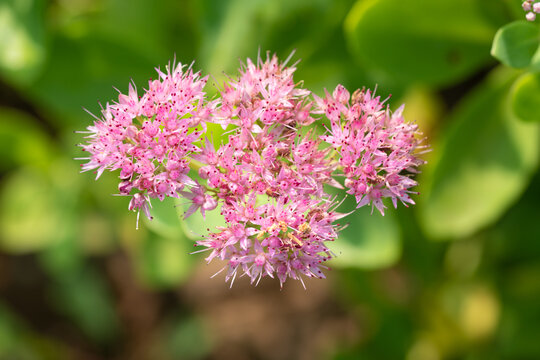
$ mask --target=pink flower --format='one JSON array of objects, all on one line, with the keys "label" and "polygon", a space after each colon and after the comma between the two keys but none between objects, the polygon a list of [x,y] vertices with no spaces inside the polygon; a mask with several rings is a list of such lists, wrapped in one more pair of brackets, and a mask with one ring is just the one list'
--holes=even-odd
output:
[{"label": "pink flower", "polygon": [[145,215],[150,219],[152,219],[152,217],[150,213],[150,207],[151,207],[150,203],[149,198],[141,193],[137,193],[135,194],[134,194],[129,204],[129,210],[137,211],[137,229],[138,227],[138,223],[140,211],[141,209]]},{"label": "pink flower", "polygon": [[526,13],[526,20],[531,21],[535,21],[536,17],[536,14],[540,13],[540,3],[536,0],[527,0],[522,3],[522,7],[523,9]]},{"label": "pink flower", "polygon": [[[178,191],[186,186],[193,186],[197,184],[188,177],[190,155],[201,151],[197,144],[200,134],[195,128],[200,124],[200,113],[206,119],[208,110],[205,106],[203,88],[208,78],[201,78],[189,68],[184,73],[182,64],[168,66],[165,73],[157,69],[160,79],[151,81],[147,89],[140,98],[134,86],[130,84],[128,95],[119,94],[118,102],[106,106],[102,111],[102,115],[88,129],[87,143],[80,146],[89,154],[88,162],[82,165],[82,171],[96,170],[98,178],[105,170],[113,171],[119,169],[122,182],[119,190],[122,195],[129,195],[132,190],[139,191],[133,195],[130,205],[131,210],[142,210],[147,217],[151,218],[149,208],[150,198],[178,197]],[[202,208],[209,208],[208,201]]]},{"label": "pink flower", "polygon": [[[416,125],[403,121],[403,106],[393,113],[369,89],[351,93],[341,85],[321,98],[312,94],[293,79],[295,67],[268,55],[264,61],[259,57],[255,63],[248,59],[239,72],[239,77],[225,83],[218,98],[207,102],[203,90],[207,78],[202,79],[189,68],[183,73],[181,64],[162,73],[158,68],[159,79],[151,81],[140,98],[134,86],[130,85],[128,95],[119,94],[118,102],[107,106],[88,130],[87,143],[81,146],[89,155],[82,171],[95,170],[98,178],[105,170],[119,170],[119,194],[132,197],[129,208],[150,218],[150,198],[183,197],[190,202],[185,218],[198,211],[203,215],[218,208],[226,223],[195,243],[209,253],[206,261],[224,261],[225,279],[233,284],[236,276],[248,276],[255,285],[264,277],[277,278],[282,286],[288,278],[301,281],[305,277],[324,278],[325,262],[334,256],[327,247],[327,242],[337,240],[340,227],[335,221],[347,215],[337,212],[337,198],[328,194],[328,186],[346,190],[344,196],[354,196],[359,207],[369,204],[384,214],[386,197],[396,208],[398,200],[405,204],[415,204],[410,196],[416,183],[413,176],[424,161],[417,156],[426,149]],[[208,137],[201,138],[209,123],[219,123],[225,130],[221,145],[216,147]],[[326,125],[326,131],[322,136],[304,128],[321,118]],[[197,170],[199,179],[193,181],[190,169]]]},{"label": "pink flower", "polygon": [[[268,276],[272,277],[277,276],[282,286],[288,277],[302,281],[302,276],[324,278],[322,270],[328,268],[322,264],[333,256],[324,243],[337,239],[337,225],[333,222],[343,216],[332,208],[335,204],[329,201],[318,202],[320,200],[286,201],[282,198],[256,207],[253,212],[259,215],[249,220],[243,219],[226,228],[221,228],[219,232],[210,234],[208,238],[197,242],[197,245],[207,247],[211,252],[207,259],[208,263],[216,258],[227,261],[227,265],[223,269],[228,268],[226,280],[231,280],[231,286],[239,272],[250,277],[252,283],[258,283],[262,277]],[[253,205],[248,202],[244,206]]]},{"label": "pink flower", "polygon": [[188,210],[185,212],[184,217],[187,218],[199,209],[205,218],[205,211],[210,211],[215,209],[218,204],[216,199],[212,196],[208,195],[203,187],[199,185],[190,188],[191,192],[180,191],[179,194],[192,201],[192,203]]},{"label": "pink flower", "polygon": [[349,104],[349,93],[339,84],[331,97],[328,93],[324,99],[316,98],[319,113],[325,113],[329,117],[331,126],[327,135],[320,136],[341,156],[339,162],[346,180],[345,185],[348,189],[347,193],[355,196],[359,207],[370,204],[384,214],[383,198],[391,198],[393,205],[397,207],[397,201],[414,204],[409,194],[415,192],[408,190],[417,184],[409,176],[415,173],[418,166],[424,163],[418,156],[426,146],[421,145],[423,140],[415,124],[406,123],[402,116],[403,106],[392,114],[371,91],[358,91],[353,94],[352,100]]}]

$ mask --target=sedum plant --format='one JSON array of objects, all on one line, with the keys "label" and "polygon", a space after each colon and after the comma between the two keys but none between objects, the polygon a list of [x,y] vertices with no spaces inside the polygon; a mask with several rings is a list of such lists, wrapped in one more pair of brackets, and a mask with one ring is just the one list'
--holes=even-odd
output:
[{"label": "sedum plant", "polygon": [[[406,206],[414,203],[410,195],[415,193],[413,176],[424,162],[419,155],[427,150],[416,124],[406,122],[402,115],[403,106],[394,112],[372,90],[362,89],[351,93],[341,85],[320,98],[294,80],[295,65],[287,66],[288,60],[280,62],[276,56],[267,55],[266,59],[249,60],[240,68],[238,77],[227,81],[216,98],[209,100],[203,90],[208,79],[181,64],[170,64],[164,73],[157,68],[158,79],[151,81],[140,97],[134,85],[130,85],[128,95],[120,94],[117,102],[107,105],[87,130],[86,142],[80,146],[88,155],[82,171],[94,170],[98,179],[104,171],[119,171],[119,195],[130,196],[129,209],[137,212],[137,223],[140,211],[151,220],[151,199],[182,198],[190,204],[185,216],[219,209],[227,225],[213,229],[194,245],[209,253],[207,262],[218,259],[224,262],[225,279],[233,283],[236,276],[245,274],[256,284],[264,276],[277,277],[282,285],[289,278],[302,281],[302,276],[324,278],[325,262],[334,256],[327,246],[327,242],[336,240],[343,226],[336,222],[347,215],[337,210],[344,196],[354,196],[358,207],[369,205],[384,215],[386,206],[383,200],[389,198],[395,208],[399,201]],[[208,134],[208,124],[220,125],[225,131],[222,143],[216,147]],[[329,192],[329,187],[343,190],[342,197]]]}]

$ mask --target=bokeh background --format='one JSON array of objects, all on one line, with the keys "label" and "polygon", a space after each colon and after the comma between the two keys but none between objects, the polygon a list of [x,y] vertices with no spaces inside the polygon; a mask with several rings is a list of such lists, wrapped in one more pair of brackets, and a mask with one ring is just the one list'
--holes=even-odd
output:
[{"label": "bokeh background", "polygon": [[[524,73],[501,65],[489,53],[496,29],[524,16],[518,0],[159,0],[0,0],[0,359],[396,359],[419,360],[540,359],[540,222],[539,123],[518,120],[508,108],[514,81]],[[240,60],[256,57],[259,49],[286,58],[293,50],[300,61],[295,78],[319,95],[341,83],[350,89],[374,86],[383,98],[392,93],[391,108],[406,103],[406,118],[419,123],[433,148],[421,173],[417,206],[388,211],[384,217],[365,209],[348,218],[350,223],[335,246],[338,255],[326,280],[306,281],[307,290],[290,280],[280,292],[279,283],[270,279],[253,288],[244,277],[230,289],[221,276],[210,278],[220,264],[206,265],[202,255],[189,255],[194,241],[190,231],[198,232],[217,221],[212,216],[205,224],[195,216],[185,223],[172,202],[153,202],[156,219],[135,229],[136,214],[127,211],[128,198],[110,196],[117,191],[115,174],[105,174],[97,183],[91,173],[78,173],[81,136],[73,131],[85,129],[93,120],[82,108],[95,112],[118,95],[114,87],[126,93],[130,79],[143,89],[157,66],[164,67],[173,57],[213,76],[214,83],[223,81],[223,72],[235,73]]]}]

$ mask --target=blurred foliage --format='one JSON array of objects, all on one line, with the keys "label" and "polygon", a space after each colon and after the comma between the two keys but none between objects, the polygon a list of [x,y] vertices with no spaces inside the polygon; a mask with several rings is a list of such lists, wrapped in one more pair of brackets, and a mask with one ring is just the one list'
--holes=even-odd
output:
[{"label": "blurred foliage", "polygon": [[[317,355],[337,359],[540,359],[540,297],[539,158],[540,125],[539,28],[537,23],[526,23],[517,0],[276,0],[195,0],[154,2],[139,0],[5,0],[0,2],[0,290],[0,359],[64,359],[125,354],[128,358],[192,359],[220,358],[224,335],[208,332],[213,306],[206,307],[201,292],[195,305],[156,306],[155,293],[167,304],[171,293],[193,285],[195,273],[204,263],[203,255],[191,254],[193,240],[220,222],[217,212],[181,220],[187,205],[179,201],[153,202],[154,221],[143,220],[135,231],[136,214],[127,212],[128,198],[110,196],[116,192],[114,174],[106,174],[96,183],[90,173],[79,174],[75,160],[81,153],[74,145],[84,140],[72,131],[85,129],[93,120],[82,108],[98,115],[101,105],[113,100],[133,80],[141,89],[155,74],[154,67],[163,67],[174,58],[212,75],[217,85],[244,59],[269,50],[284,58],[295,50],[294,58],[302,60],[295,77],[318,94],[341,83],[350,89],[378,86],[377,93],[383,97],[393,94],[392,109],[406,102],[405,117],[418,122],[432,147],[421,175],[417,207],[389,210],[384,218],[366,208],[345,219],[348,225],[332,249],[338,257],[330,264],[338,270],[327,274],[333,284],[331,298],[362,331],[347,341],[340,339]],[[272,354],[257,352],[261,339],[239,353],[249,358],[273,359]],[[247,307],[235,315],[239,318],[253,316]],[[214,288],[222,279],[205,280]],[[144,336],[138,335],[133,324],[140,324]],[[312,301],[309,288],[301,301]],[[343,211],[355,206],[346,200]],[[26,304],[37,300],[41,309]]]},{"label": "blurred foliage", "polygon": [[504,26],[496,32],[491,51],[492,55],[499,59],[503,64],[517,68],[524,68],[528,66],[533,62],[533,58],[538,50],[538,42],[539,30],[536,25],[525,21],[516,21]]},{"label": "blurred foliage", "polygon": [[470,235],[497,219],[522,192],[528,184],[531,174],[538,168],[539,138],[538,126],[520,121],[514,118],[507,109],[508,105],[505,101],[511,82],[506,79],[506,74],[494,73],[492,78],[486,79],[486,83],[461,103],[455,110],[451,124],[441,138],[440,148],[435,148],[430,167],[420,181],[424,196],[420,198],[421,203],[422,223],[428,233],[434,237],[462,237]]},{"label": "blurred foliage", "polygon": [[539,112],[535,110],[540,106],[540,75],[537,73],[526,73],[516,80],[511,90],[510,96],[511,110],[518,119],[524,121],[540,121],[540,116]]},{"label": "blurred foliage", "polygon": [[370,0],[357,2],[346,19],[345,30],[350,46],[360,65],[371,68],[380,78],[387,78],[394,82],[409,84],[421,82],[432,85],[446,85],[461,80],[489,61],[487,54],[493,38],[494,31],[505,21],[504,8],[500,2],[491,3],[487,7],[487,2],[476,0],[435,1],[427,0],[419,0],[408,2],[397,0],[389,0],[383,1]]}]

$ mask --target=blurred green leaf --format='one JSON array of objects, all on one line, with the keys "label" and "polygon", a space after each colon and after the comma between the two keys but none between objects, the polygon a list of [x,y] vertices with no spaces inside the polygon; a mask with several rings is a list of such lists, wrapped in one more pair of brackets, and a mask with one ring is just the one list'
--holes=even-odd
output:
[{"label": "blurred green leaf", "polygon": [[[540,258],[540,241],[531,241],[531,239],[540,239],[540,226],[538,226],[537,221],[540,216],[540,209],[538,206],[538,199],[540,199],[540,172],[537,172],[535,177],[524,194],[516,205],[510,209],[496,226],[491,231],[494,251],[491,252],[499,262],[510,262],[513,264],[537,263],[537,259]],[[512,238],[512,242],[507,240]]]},{"label": "blurred green leaf", "polygon": [[53,244],[67,232],[65,224],[66,218],[65,213],[51,183],[41,172],[28,168],[23,168],[14,173],[4,180],[4,185],[1,190],[0,205],[0,245],[2,249],[10,252],[19,253],[41,250]]},{"label": "blurred green leaf", "polygon": [[135,259],[138,272],[142,280],[151,287],[156,288],[164,288],[180,286],[190,273],[193,265],[193,258],[189,253],[193,247],[191,243],[183,236],[178,236],[171,238],[163,237],[150,232],[142,241],[136,250]]},{"label": "blurred green leaf", "polygon": [[44,21],[44,6],[45,4],[43,0],[5,0],[0,3],[0,71],[10,79],[17,83],[27,83],[33,79],[38,73],[43,63],[46,52],[45,46]]},{"label": "blurred green leaf", "polygon": [[[508,14],[512,20],[523,20],[524,18],[524,11],[522,7],[522,1],[508,0],[502,0],[503,4],[504,2],[508,11]],[[492,3],[494,2],[491,0],[485,0],[487,6],[488,5]],[[488,6],[485,7],[488,8]]]},{"label": "blurred green leaf", "polygon": [[[345,40],[343,36],[341,25],[333,31],[325,42],[323,37],[316,48],[307,59],[302,59],[295,74],[295,79],[304,81],[304,85],[316,94],[320,96],[324,95],[324,89],[333,90],[337,84],[341,84],[346,87],[352,92],[357,88],[365,87],[374,88],[377,84],[365,70],[358,67],[350,57]],[[380,87],[378,92],[383,98],[388,95],[385,91],[390,89],[383,84],[379,83]],[[299,48],[297,53],[303,57],[306,51]],[[395,95],[399,90],[394,87],[392,90]]]},{"label": "blurred green leaf", "polygon": [[183,317],[181,318],[174,318],[175,321],[170,323],[166,330],[164,338],[166,340],[165,347],[168,351],[167,352],[172,358],[191,359],[199,359],[206,358],[209,354],[211,350],[211,345],[210,340],[201,320],[195,317],[187,318]]},{"label": "blurred green leaf", "polygon": [[[150,70],[170,60],[176,55],[177,60],[188,64],[195,60],[195,48],[198,38],[194,28],[198,19],[188,15],[192,12],[193,3],[189,1],[161,0],[158,5],[149,3],[145,0],[130,0],[128,7],[125,0],[108,0],[99,7],[99,15],[88,19],[85,23],[85,35],[96,33],[102,37],[127,47],[138,54],[146,61],[153,64]],[[124,59],[125,64],[133,59]]]},{"label": "blurred green leaf", "polygon": [[[148,78],[155,76],[154,67],[159,66],[121,43],[116,43],[106,38],[102,38],[94,34],[90,34],[83,39],[72,39],[59,35],[53,38],[51,46],[51,55],[44,66],[43,74],[27,92],[39,103],[61,116],[53,118],[61,125],[71,125],[77,128],[81,129],[89,125],[93,120],[82,108],[87,108],[96,115],[100,114],[100,103],[104,104],[118,99],[118,93],[114,88],[126,93],[130,80],[134,81],[140,88],[147,85]],[[86,122],[79,122],[82,117]]]},{"label": "blurred green leaf", "polygon": [[204,218],[199,210],[198,210],[187,218],[184,218],[184,213],[190,208],[190,204],[187,199],[177,200],[177,210],[178,214],[182,219],[182,225],[186,236],[192,239],[200,239],[206,235],[210,231],[214,231],[217,226],[226,226],[225,221],[219,210],[219,207],[214,210],[205,212],[205,216]]},{"label": "blurred green leaf", "polygon": [[[398,226],[393,217],[392,213],[393,209],[388,209],[383,217],[376,209],[372,215],[370,206],[366,206],[359,209],[354,213],[343,219],[344,223],[349,223],[348,227],[340,232],[338,239],[334,242],[328,244],[329,248],[337,255],[330,263],[337,267],[351,267],[367,269],[375,269],[389,266],[395,263],[399,258],[401,254],[401,240]],[[355,206],[355,201],[351,196],[341,205],[352,210]]]},{"label": "blurred green leaf", "polygon": [[179,286],[187,277],[193,265],[193,257],[189,254],[194,244],[185,237],[182,222],[180,217],[178,199],[166,198],[162,202],[157,199],[153,199],[151,212],[153,219],[149,220],[141,213],[146,228],[150,230],[136,245],[133,253],[139,275],[144,282],[153,288],[163,288]]},{"label": "blurred green leaf", "polygon": [[152,204],[151,213],[154,219],[150,220],[141,213],[140,216],[144,218],[145,226],[160,236],[172,238],[173,237],[182,237],[183,235],[180,216],[177,212],[176,208],[177,204],[177,200],[173,198],[167,197],[163,201],[159,201],[159,199],[152,199],[151,204]]},{"label": "blurred green leaf", "polygon": [[55,150],[50,140],[44,132],[39,127],[35,120],[24,113],[16,110],[5,108],[0,108],[0,153],[2,157],[2,162],[0,162],[0,169],[5,171],[21,165],[32,165],[44,170],[50,165]]},{"label": "blurred green leaf", "polygon": [[493,258],[490,269],[500,290],[503,302],[501,322],[496,338],[498,346],[498,353],[509,359],[533,359],[540,354],[540,345],[537,340],[540,335],[540,330],[537,325],[540,321],[540,309],[537,305],[537,300],[540,296],[540,269],[538,260],[540,256],[540,243],[535,240],[540,238],[540,228],[538,224],[539,213],[538,200],[540,196],[540,175],[537,171],[535,178],[519,201],[490,232],[492,244],[490,254]]},{"label": "blurred green leaf", "polygon": [[498,30],[495,36],[491,50],[491,54],[505,65],[517,68],[523,68],[529,66],[534,54],[538,50],[540,43],[540,28],[536,25],[524,20],[520,20],[506,25]]},{"label": "blurred green leaf", "polygon": [[331,37],[333,30],[339,28],[341,21],[349,6],[349,0],[300,0],[296,1],[280,0],[271,1],[251,0],[235,0],[229,1],[211,0],[197,1],[197,7],[201,19],[199,26],[202,38],[201,43],[200,56],[206,69],[214,76],[219,77],[222,71],[231,71],[239,67],[238,58],[242,60],[246,57],[254,58],[259,48],[264,59],[267,49],[271,53],[277,52],[283,60],[295,48],[299,56],[305,59],[310,57],[318,50],[328,45],[325,41]]},{"label": "blurred green leaf", "polygon": [[451,126],[444,134],[442,144],[434,147],[436,154],[421,180],[420,212],[421,222],[426,232],[433,238],[457,238],[469,235],[499,218],[522,193],[530,180],[532,172],[537,168],[540,134],[538,124],[523,123],[512,116],[505,101],[513,78],[501,72],[496,72],[473,94],[465,100],[452,116]]},{"label": "blurred green leaf", "polygon": [[526,73],[515,81],[512,87],[510,95],[510,103],[511,109],[514,115],[521,120],[526,121],[540,121],[540,73]]},{"label": "blurred green leaf", "polygon": [[[345,34],[348,39],[350,47],[360,64],[374,71],[382,79],[390,78],[403,83],[423,83],[437,85],[455,83],[489,61],[488,51],[499,20],[494,16],[488,19],[480,0],[411,0],[407,1],[397,0],[359,0],[351,10],[345,22]],[[501,4],[489,3],[489,7],[499,9]]]}]

